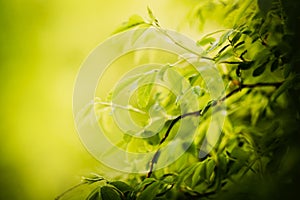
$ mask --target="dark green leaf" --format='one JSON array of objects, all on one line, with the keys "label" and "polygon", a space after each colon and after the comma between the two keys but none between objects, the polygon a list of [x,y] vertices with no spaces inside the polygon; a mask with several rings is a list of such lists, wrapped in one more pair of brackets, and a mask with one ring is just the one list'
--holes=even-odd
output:
[{"label": "dark green leaf", "polygon": [[268,13],[272,6],[273,0],[258,0],[258,4],[259,8],[264,15],[266,15]]},{"label": "dark green leaf", "polygon": [[108,184],[112,185],[118,189],[122,192],[125,193],[125,192],[133,190],[133,188],[124,182],[120,181],[113,181],[115,182],[111,182]]},{"label": "dark green leaf", "polygon": [[282,94],[289,89],[293,87],[294,83],[294,78],[290,78],[286,80],[274,93],[271,98],[272,101],[274,101]]},{"label": "dark green leaf", "polygon": [[97,188],[93,190],[86,199],[87,200],[101,200],[100,189],[101,188]]},{"label": "dark green leaf", "polygon": [[279,63],[278,59],[275,59],[272,64],[271,67],[271,72],[273,72],[279,67]]},{"label": "dark green leaf", "polygon": [[236,48],[237,48],[243,45],[244,43],[245,45],[245,41],[242,41],[238,43],[233,47]]},{"label": "dark green leaf", "polygon": [[262,65],[258,67],[253,71],[252,75],[255,77],[259,76],[260,75],[265,71],[266,67],[265,65]]},{"label": "dark green leaf", "polygon": [[153,200],[157,194],[159,189],[161,185],[160,182],[153,182],[152,184],[147,187],[146,188],[145,190],[141,192],[141,193],[137,198],[137,200]]},{"label": "dark green leaf", "polygon": [[157,181],[156,179],[152,178],[147,178],[145,179],[140,183],[136,189],[139,190],[140,190],[145,187]]},{"label": "dark green leaf", "polygon": [[254,62],[250,61],[248,62],[244,62],[239,64],[238,67],[239,68],[242,70],[246,70],[250,69],[253,63]]},{"label": "dark green leaf", "polygon": [[244,30],[242,33],[246,35],[249,35],[253,32],[250,30]]},{"label": "dark green leaf", "polygon": [[252,39],[252,44],[256,42],[259,38],[260,37],[256,37]]},{"label": "dark green leaf", "polygon": [[178,178],[178,181],[176,181],[180,184],[186,179],[190,177],[194,172],[196,167],[197,167],[197,164],[193,164],[195,165],[190,166],[181,172]]},{"label": "dark green leaf", "polygon": [[214,170],[215,166],[215,161],[211,159],[207,161],[206,166],[206,178],[208,181],[211,176]]},{"label": "dark green leaf", "polygon": [[101,196],[102,200],[121,200],[121,198],[119,194],[116,190],[111,187],[107,186],[102,186],[100,192],[101,190]]},{"label": "dark green leaf", "polygon": [[289,74],[290,76],[291,68],[291,64],[285,64],[284,67],[284,71],[283,71],[285,79],[286,78],[288,78]]},{"label": "dark green leaf", "polygon": [[233,38],[232,37],[231,44],[234,45],[238,42],[242,35],[240,32],[237,32]]},{"label": "dark green leaf", "polygon": [[225,175],[227,170],[227,161],[226,157],[222,154],[218,156],[218,164],[217,166],[219,171],[221,175]]},{"label": "dark green leaf", "polygon": [[240,57],[243,61],[244,59],[245,61],[244,56],[248,51],[249,50],[245,50],[245,51],[241,53]]},{"label": "dark green leaf", "polygon": [[225,49],[228,49],[226,48],[230,46],[230,44],[227,45],[225,45],[218,53],[219,56]]},{"label": "dark green leaf", "polygon": [[201,179],[201,178],[203,179],[200,175],[200,173],[202,169],[203,165],[202,163],[198,163],[197,166],[194,171],[192,178],[192,184],[191,186],[192,188],[196,186]]}]

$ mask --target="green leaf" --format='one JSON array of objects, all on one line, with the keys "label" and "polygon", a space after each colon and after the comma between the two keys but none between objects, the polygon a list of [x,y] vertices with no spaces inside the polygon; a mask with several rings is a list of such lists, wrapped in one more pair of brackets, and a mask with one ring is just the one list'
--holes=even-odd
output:
[{"label": "green leaf", "polygon": [[232,29],[228,31],[222,35],[219,41],[219,44],[223,44],[235,31],[236,30]]},{"label": "green leaf", "polygon": [[192,90],[198,97],[203,96],[205,92],[203,91],[204,90],[199,87],[201,86],[196,86],[192,88]]},{"label": "green leaf", "polygon": [[215,42],[214,43],[207,51],[209,52],[215,49],[225,43],[225,42],[229,37],[229,36],[235,32],[233,29],[230,29],[230,30],[224,33],[220,38],[220,39]]},{"label": "green leaf", "polygon": [[111,182],[108,184],[112,185],[124,193],[130,191],[131,191],[134,189],[126,183],[121,181],[113,181],[115,182]]},{"label": "green leaf", "polygon": [[242,35],[240,32],[237,32],[233,38],[232,37],[231,44],[234,45],[238,42]]},{"label": "green leaf", "polygon": [[138,185],[139,186],[134,189],[139,190],[140,190],[144,187],[146,187],[146,186],[151,184],[157,181],[156,179],[152,178],[147,178],[145,179]]},{"label": "green leaf", "polygon": [[101,196],[102,200],[122,200],[119,194],[118,192],[117,194],[117,191],[111,187],[107,186],[102,186],[100,192],[101,190]]},{"label": "green leaf", "polygon": [[100,181],[104,180],[104,178],[97,174],[94,174],[90,177],[84,177],[82,178],[84,182],[88,183],[89,184]]},{"label": "green leaf", "polygon": [[284,67],[284,72],[283,70],[284,78],[288,78],[288,77],[290,74],[292,67],[292,65],[290,64],[285,64]]},{"label": "green leaf", "polygon": [[238,65],[238,69],[239,68],[242,70],[246,70],[250,69],[253,64],[253,61],[248,61],[250,62],[243,62]]},{"label": "green leaf", "polygon": [[219,55],[231,45],[229,44],[227,45],[226,45],[219,51],[217,57]]},{"label": "green leaf", "polygon": [[253,71],[252,76],[255,77],[259,76],[260,75],[265,71],[266,67],[265,65],[262,65],[258,67]]},{"label": "green leaf", "polygon": [[273,94],[271,98],[271,101],[275,101],[279,96],[289,89],[293,87],[295,80],[294,78],[290,78],[286,80]]},{"label": "green leaf", "polygon": [[[157,73],[154,72],[154,73],[147,74],[142,77],[144,78],[142,78],[138,81],[138,85],[142,85],[142,87],[138,89],[138,95],[137,102],[140,108],[144,108],[147,107],[148,104],[151,96],[150,95],[153,87],[153,83],[155,83],[155,78],[156,80]],[[144,85],[142,84],[147,83]]]},{"label": "green leaf", "polygon": [[200,176],[200,173],[202,169],[203,165],[202,163],[198,163],[197,166],[194,171],[192,178],[192,182],[191,187],[194,188],[198,183],[201,179],[202,179],[204,178]]},{"label": "green leaf", "polygon": [[215,166],[215,161],[211,159],[207,161],[206,166],[206,179],[208,179],[209,180],[214,170]]},{"label": "green leaf", "polygon": [[123,23],[124,24],[119,27],[119,28],[114,31],[114,33],[118,33],[126,30],[131,29],[143,24],[146,24],[144,20],[141,16],[137,15],[132,15],[128,20],[127,22]]},{"label": "green leaf", "polygon": [[221,175],[224,176],[226,175],[227,167],[227,160],[225,156],[223,155],[225,154],[222,154],[218,156],[218,164],[217,166],[219,170]]},{"label": "green leaf", "polygon": [[244,30],[242,33],[246,35],[249,35],[253,32],[250,30]]},{"label": "green leaf", "polygon": [[279,63],[278,59],[275,59],[271,65],[271,72],[274,72],[277,68],[278,70],[279,64]]},{"label": "green leaf", "polygon": [[242,41],[238,43],[234,46],[235,49],[243,45],[244,43],[245,45],[245,41]]},{"label": "green leaf", "polygon": [[157,18],[155,17],[152,11],[149,7],[147,7],[148,15],[150,18],[152,24],[154,21],[155,25],[159,26]]},{"label": "green leaf", "polygon": [[212,37],[208,37],[206,38],[202,38],[201,40],[197,41],[197,45],[204,46],[208,44],[212,43],[216,41],[216,39]]},{"label": "green leaf", "polygon": [[194,164],[188,167],[182,171],[181,171],[179,175],[177,183],[178,182],[180,184],[186,179],[194,173],[195,169],[197,166],[197,164]]},{"label": "green leaf", "polygon": [[264,15],[266,15],[272,7],[273,0],[258,0],[258,4],[259,8]]},{"label": "green leaf", "polygon": [[100,192],[100,188],[97,188],[93,190],[86,199],[87,200],[102,200],[101,197]]},{"label": "green leaf", "polygon": [[137,200],[153,200],[157,194],[159,189],[161,185],[160,182],[153,182],[152,184],[147,187],[146,188],[145,190],[141,192],[141,193],[137,198]]},{"label": "green leaf", "polygon": [[155,134],[151,133],[151,135],[154,135],[150,137],[146,137],[148,136],[143,134],[148,132],[150,131],[146,131],[141,135],[144,136],[145,136],[144,139],[148,144],[153,145],[158,145],[160,142],[160,138],[159,134]]}]

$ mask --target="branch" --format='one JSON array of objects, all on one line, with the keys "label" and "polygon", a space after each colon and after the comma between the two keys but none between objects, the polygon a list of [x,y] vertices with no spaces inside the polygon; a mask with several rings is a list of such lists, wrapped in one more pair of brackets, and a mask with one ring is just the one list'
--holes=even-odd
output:
[{"label": "branch", "polygon": [[[160,140],[159,145],[160,145],[165,142],[175,124],[181,119],[182,119],[188,116],[200,116],[200,114],[202,110],[198,110],[198,111],[187,113],[179,116],[172,120],[163,138]],[[150,162],[150,168],[148,174],[147,173],[147,177],[148,179],[151,175],[152,174],[154,165],[157,161],[160,154],[160,147],[155,153],[151,161]]]},{"label": "branch", "polygon": [[219,102],[223,102],[224,101],[228,98],[242,90],[242,89],[247,88],[263,87],[267,87],[272,86],[276,88],[277,88],[283,84],[283,82],[280,82],[276,83],[264,83],[248,84],[242,84],[238,87],[240,88],[234,89],[234,90],[227,94],[219,100]]},{"label": "branch", "polygon": [[[228,98],[239,92],[243,89],[247,88],[266,87],[273,87],[277,88],[283,84],[283,82],[278,82],[276,83],[266,83],[246,84],[241,84],[240,87],[233,90],[217,101],[211,102],[206,105],[202,111],[202,109],[197,111],[192,112],[181,115],[172,120],[164,136],[160,141],[159,145],[160,145],[165,142],[165,141],[168,137],[172,129],[177,122],[182,119],[186,117],[191,116],[197,117],[198,116],[202,116],[207,112],[210,107],[213,107],[223,102]],[[153,172],[154,164],[157,163],[160,153],[160,148],[161,150],[160,146],[157,151],[155,153],[149,164],[149,171],[147,175],[147,179],[151,176]]]}]

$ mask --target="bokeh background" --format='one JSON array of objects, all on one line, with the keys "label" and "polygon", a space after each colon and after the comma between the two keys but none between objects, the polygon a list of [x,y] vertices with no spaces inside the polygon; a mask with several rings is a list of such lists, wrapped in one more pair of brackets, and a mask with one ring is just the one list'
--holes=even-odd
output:
[{"label": "bokeh background", "polygon": [[[65,190],[80,182],[81,176],[99,170],[99,164],[85,149],[81,143],[75,129],[72,112],[72,92],[77,73],[81,64],[91,51],[100,43],[110,36],[113,31],[133,14],[139,14],[143,17],[147,17],[147,5],[151,8],[164,27],[175,29],[185,23],[189,11],[197,1],[193,0],[88,0],[84,1],[72,0],[54,0],[50,1],[42,0],[0,0],[0,103],[1,107],[0,116],[0,199],[27,199],[53,199]],[[194,35],[185,29],[184,33]]]}]

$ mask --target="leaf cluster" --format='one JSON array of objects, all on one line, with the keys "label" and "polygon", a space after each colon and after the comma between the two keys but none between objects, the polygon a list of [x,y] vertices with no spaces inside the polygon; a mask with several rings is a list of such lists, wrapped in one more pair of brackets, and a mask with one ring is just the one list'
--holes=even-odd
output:
[{"label": "leaf cluster", "polygon": [[[143,118],[141,113],[146,113],[156,104],[159,112],[157,120],[163,124],[163,128],[157,134],[152,126],[146,126],[141,134],[149,134],[151,137],[137,139],[125,133],[120,133],[123,137],[126,150],[143,152],[156,151],[147,175],[134,174],[123,181],[108,181],[98,177],[85,179],[84,184],[91,184],[100,183],[89,192],[84,199],[124,199],[129,200],[158,199],[272,199],[284,196],[289,198],[299,180],[299,173],[296,169],[300,162],[299,155],[299,126],[300,114],[299,109],[300,99],[298,94],[300,89],[299,62],[299,28],[293,24],[299,22],[299,14],[293,5],[300,5],[292,0],[285,1],[277,0],[239,1],[235,0],[219,1],[202,1],[193,13],[193,19],[199,20],[204,24],[210,13],[223,10],[220,18],[224,23],[225,28],[206,35],[197,41],[197,45],[203,48],[203,52],[188,51],[203,62],[203,67],[211,66],[207,62],[213,62],[222,75],[223,81],[226,87],[222,97],[213,100],[207,89],[204,79],[200,76],[197,70],[181,60],[172,64],[168,63],[160,69],[152,70],[124,79],[120,87],[115,89],[107,99],[108,103],[116,92],[133,83],[138,86],[130,102],[130,106],[121,108],[129,110],[138,123],[147,124],[148,117]],[[154,170],[155,164],[161,160],[166,158],[160,154],[160,148],[173,139],[181,120],[187,118],[200,118],[196,136],[192,144],[185,148],[184,138],[180,138],[181,141],[175,149],[188,149],[177,161],[164,169]],[[204,140],[210,121],[210,116],[216,114],[211,111],[212,107],[216,108],[226,102],[227,108],[227,115],[221,131],[221,136],[212,150],[206,153],[201,147],[208,143]],[[148,22],[137,16],[133,17],[117,31],[123,31],[134,27],[143,26],[155,27],[165,33],[152,11],[148,8],[149,18]],[[199,110],[186,110],[185,114],[181,114],[180,99],[189,93],[196,96]],[[179,92],[177,96],[166,90],[149,83],[154,82],[167,80]],[[113,130],[112,122],[106,120],[109,112],[102,112],[99,123],[103,125],[112,125],[106,131]],[[175,39],[171,38],[175,45],[181,46]],[[275,192],[281,188],[285,189],[282,193]],[[99,110],[108,108],[103,105]]]}]

